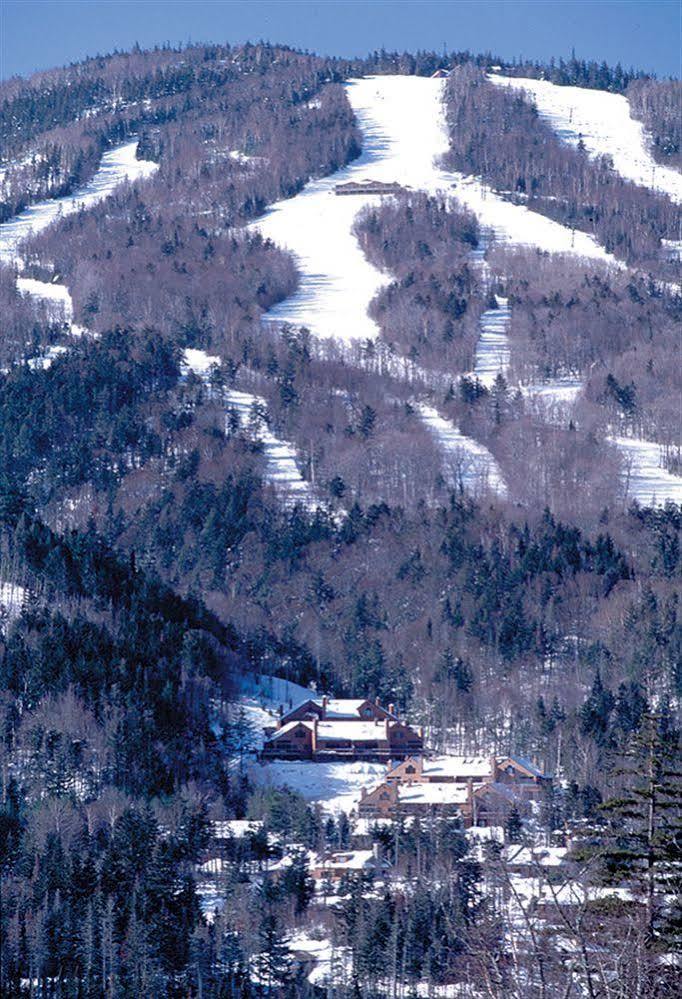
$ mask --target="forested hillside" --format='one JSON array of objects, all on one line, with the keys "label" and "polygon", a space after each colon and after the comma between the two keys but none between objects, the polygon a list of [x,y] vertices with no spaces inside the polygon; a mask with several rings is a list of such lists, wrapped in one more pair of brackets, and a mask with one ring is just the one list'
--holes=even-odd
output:
[{"label": "forested hillside", "polygon": [[[0,686],[0,995],[41,997],[460,996],[672,999],[677,993],[679,788],[677,780],[682,696],[680,370],[674,363],[680,328],[679,204],[659,190],[623,180],[610,161],[566,144],[524,96],[491,83],[488,71],[626,94],[657,160],[679,166],[674,84],[590,62],[508,65],[490,55],[376,52],[363,60],[330,59],[265,43],[120,52],[0,85]],[[431,752],[501,759],[512,753],[556,780],[527,822],[513,808],[497,841],[478,842],[448,815],[353,829],[345,809],[324,810],[313,791],[275,780],[254,754],[280,705],[248,701],[270,676],[334,698],[378,699],[423,728]],[[376,336],[321,337],[267,315],[309,285],[322,300],[333,281],[263,234],[258,223],[314,191],[349,216],[348,235],[379,292],[359,302],[376,326]],[[418,76],[414,100],[442,95],[444,157],[420,190],[417,172],[386,176],[346,81]],[[314,888],[308,851],[373,849],[393,874],[377,888],[361,874]],[[527,218],[551,219],[568,238],[561,252],[483,223],[471,190]],[[531,899],[519,895],[503,850],[536,841],[567,856],[562,871],[524,870],[538,884]],[[101,156],[134,141],[137,159],[158,165],[144,179],[105,186]],[[27,231],[40,202],[76,193],[93,178],[102,182],[101,198]],[[366,178],[398,187],[389,197],[314,186],[356,163]],[[396,145],[388,94],[378,83],[374,101],[379,150]],[[312,974],[301,940],[330,946],[325,976]],[[588,259],[572,246],[576,231],[589,234],[596,254]],[[562,920],[537,924],[552,901]],[[583,891],[578,909],[555,891]],[[26,209],[27,230],[11,228]],[[360,768],[354,791],[371,778]]]}]

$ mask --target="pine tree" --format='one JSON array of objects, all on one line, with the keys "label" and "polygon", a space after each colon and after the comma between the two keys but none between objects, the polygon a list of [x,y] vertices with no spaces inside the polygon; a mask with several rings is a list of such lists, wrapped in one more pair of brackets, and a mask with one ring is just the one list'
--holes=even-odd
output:
[{"label": "pine tree", "polygon": [[633,886],[636,893],[644,902],[646,914],[646,947],[654,949],[679,947],[682,940],[682,914],[679,901],[682,889],[682,777],[679,741],[671,739],[658,714],[646,713],[640,729],[622,755],[618,774],[621,784],[621,791],[603,804],[602,809],[609,821],[606,845],[602,854],[607,876]]}]

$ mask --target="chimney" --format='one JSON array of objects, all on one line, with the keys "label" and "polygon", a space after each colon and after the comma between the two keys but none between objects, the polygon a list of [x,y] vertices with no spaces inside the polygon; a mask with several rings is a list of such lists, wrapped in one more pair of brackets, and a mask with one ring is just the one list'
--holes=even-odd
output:
[{"label": "chimney", "polygon": [[366,787],[362,786],[360,793],[360,799],[361,801],[365,799],[367,795],[367,791]]},{"label": "chimney", "polygon": [[491,776],[490,778],[491,782],[495,783],[497,779],[497,772],[498,768],[497,761],[496,757],[494,755],[490,757],[490,772]]},{"label": "chimney", "polygon": [[376,706],[380,706],[380,700],[379,696],[376,696],[375,699],[375,704]]},{"label": "chimney", "polygon": [[316,716],[312,720],[312,750],[313,756],[317,751],[317,732],[318,720]]},{"label": "chimney", "polygon": [[390,714],[394,715],[395,713],[395,705],[391,702],[388,706],[388,710]]},{"label": "chimney", "polygon": [[328,703],[328,699],[327,695],[323,695],[322,700],[322,717],[326,719]]}]

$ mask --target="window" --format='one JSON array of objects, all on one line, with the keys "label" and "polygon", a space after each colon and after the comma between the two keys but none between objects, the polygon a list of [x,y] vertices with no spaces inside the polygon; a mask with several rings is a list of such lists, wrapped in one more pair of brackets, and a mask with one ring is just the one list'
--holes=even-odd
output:
[{"label": "window", "polygon": [[415,774],[416,772],[416,768],[411,764],[406,767],[406,771],[404,771],[408,774]]},{"label": "window", "polygon": [[361,709],[361,715],[367,718],[371,718],[373,714],[371,706],[367,705]]},{"label": "window", "polygon": [[304,738],[306,734],[304,730],[300,729],[299,729],[294,732],[294,737],[298,739]]},{"label": "window", "polygon": [[380,795],[380,799],[383,800],[389,800],[390,796],[388,792],[387,791],[383,791]]}]

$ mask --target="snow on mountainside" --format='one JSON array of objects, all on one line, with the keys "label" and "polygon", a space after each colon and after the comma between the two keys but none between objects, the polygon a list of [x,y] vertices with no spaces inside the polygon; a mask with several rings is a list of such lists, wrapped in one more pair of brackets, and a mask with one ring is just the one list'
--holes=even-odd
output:
[{"label": "snow on mountainside", "polygon": [[0,260],[13,261],[17,260],[19,243],[32,233],[39,232],[60,218],[84,208],[89,208],[108,197],[119,184],[148,177],[158,169],[158,165],[150,161],[136,159],[137,139],[117,147],[103,154],[99,169],[88,183],[70,195],[56,199],[50,199],[33,205],[0,227]]},{"label": "snow on mountainside", "polygon": [[265,236],[294,253],[302,275],[298,291],[268,313],[266,320],[306,325],[318,337],[334,337],[346,342],[378,336],[378,328],[366,313],[370,301],[388,279],[366,260],[351,230],[356,215],[363,205],[376,202],[378,195],[337,196],[333,192],[337,184],[370,180],[393,182],[412,189],[451,195],[476,214],[482,225],[503,240],[555,252],[574,253],[616,263],[589,235],[573,231],[543,216],[505,201],[476,179],[441,169],[436,161],[449,149],[442,104],[444,81],[412,76],[379,76],[350,81],[346,90],[363,135],[363,152],[352,164],[325,178],[309,183],[298,196],[274,204],[254,226]]},{"label": "snow on mountainside", "polygon": [[549,123],[563,140],[575,146],[581,140],[590,156],[607,155],[611,157],[614,169],[624,178],[642,186],[649,187],[668,195],[676,203],[682,203],[682,174],[655,161],[651,153],[650,141],[642,124],[630,116],[630,106],[626,97],[600,90],[557,85],[548,81],[526,78],[512,78],[491,74],[488,78],[494,85],[511,87],[525,91],[533,100],[541,117]]},{"label": "snow on mountainside", "polygon": [[446,477],[454,488],[461,486],[476,495],[481,495],[489,490],[501,496],[505,496],[507,490],[500,470],[494,458],[484,446],[464,435],[455,426],[445,419],[432,407],[425,404],[419,404],[416,409],[424,423],[437,440],[443,451]]},{"label": "snow on mountainside", "polygon": [[[289,443],[278,438],[270,431],[265,418],[267,407],[265,401],[260,397],[247,392],[230,389],[224,391],[227,414],[236,413],[241,428],[249,428],[261,445],[266,462],[266,475],[288,505],[301,504],[313,510],[319,505],[316,501],[310,484],[302,477],[295,460],[295,451]],[[198,349],[187,349],[184,353],[183,366],[205,380],[209,378],[213,368],[220,365],[220,358]]]}]

